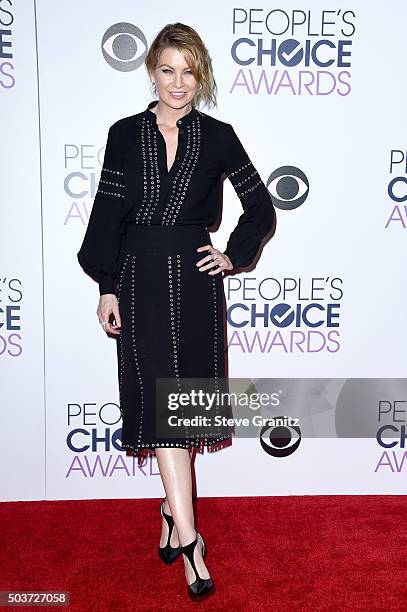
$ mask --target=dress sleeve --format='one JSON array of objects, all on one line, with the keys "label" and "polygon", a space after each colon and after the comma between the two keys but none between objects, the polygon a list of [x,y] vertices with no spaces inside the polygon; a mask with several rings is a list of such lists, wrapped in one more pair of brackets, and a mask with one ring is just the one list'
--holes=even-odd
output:
[{"label": "dress sleeve", "polygon": [[232,125],[227,124],[226,135],[221,147],[223,162],[223,170],[233,186],[240,200],[244,211],[241,215],[235,228],[231,233],[224,252],[230,259],[234,267],[246,267],[253,261],[263,239],[272,228],[276,217],[276,213],[269,192],[245,150]]},{"label": "dress sleeve", "polygon": [[116,268],[120,252],[121,238],[121,224],[124,214],[126,198],[126,189],[122,150],[117,124],[113,124],[109,129],[101,174],[84,238],[77,256],[80,265],[99,285],[99,295],[114,293],[114,282],[117,272]]}]

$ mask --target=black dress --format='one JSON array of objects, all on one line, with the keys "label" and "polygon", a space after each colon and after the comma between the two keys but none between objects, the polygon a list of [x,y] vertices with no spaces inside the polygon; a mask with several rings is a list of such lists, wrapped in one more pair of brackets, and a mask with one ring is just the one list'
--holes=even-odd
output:
[{"label": "black dress", "polygon": [[121,446],[133,455],[154,454],[157,447],[195,448],[202,453],[205,444],[210,452],[231,444],[231,436],[207,437],[156,437],[156,379],[204,378],[213,380],[215,384],[226,376],[226,341],[225,302],[222,274],[212,275],[198,269],[195,263],[207,255],[206,251],[196,252],[198,246],[212,245],[208,228],[216,222],[220,207],[222,173],[230,179],[243,207],[243,213],[229,238],[225,252],[235,267],[247,266],[254,258],[262,240],[274,225],[275,211],[268,191],[244,149],[232,126],[194,108],[178,121],[178,147],[173,165],[168,172],[165,140],[157,125],[155,113],[150,110],[158,101],[152,101],[145,111],[119,120],[110,127],[100,179],[84,239],[77,256],[82,269],[99,283],[99,295],[113,293],[117,296],[121,320],[121,333],[117,338],[118,376],[122,422]]}]

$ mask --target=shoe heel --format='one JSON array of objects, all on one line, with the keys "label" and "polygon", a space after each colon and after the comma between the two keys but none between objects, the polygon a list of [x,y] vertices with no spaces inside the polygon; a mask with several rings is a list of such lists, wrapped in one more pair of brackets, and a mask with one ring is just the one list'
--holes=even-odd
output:
[{"label": "shoe heel", "polygon": [[181,552],[181,545],[175,548],[170,545],[170,542],[173,530],[175,524],[172,516],[164,512],[163,508],[164,500],[162,500],[160,507],[160,512],[162,517],[166,520],[168,527],[168,531],[169,531],[166,545],[163,547],[158,546],[158,553],[160,558],[168,565],[172,563],[180,556]]},{"label": "shoe heel", "polygon": [[180,548],[182,552],[188,560],[195,574],[196,579],[194,582],[187,586],[187,590],[189,597],[195,601],[205,598],[214,592],[214,585],[211,578],[205,579],[199,576],[193,557],[194,551],[199,539],[201,540],[202,550],[202,558],[206,552],[206,548],[202,536],[197,531],[195,540],[188,544]]}]

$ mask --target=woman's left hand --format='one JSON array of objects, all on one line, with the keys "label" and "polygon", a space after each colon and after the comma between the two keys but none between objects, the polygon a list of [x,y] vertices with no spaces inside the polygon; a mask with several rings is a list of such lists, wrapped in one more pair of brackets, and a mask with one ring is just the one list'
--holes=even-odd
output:
[{"label": "woman's left hand", "polygon": [[[210,251],[209,255],[200,260],[196,264],[200,271],[211,270],[207,273],[210,275],[214,275],[219,273],[225,270],[233,270],[233,265],[228,256],[214,248],[212,245],[207,245],[197,248],[197,252],[206,251]],[[216,269],[211,269],[216,267]]]}]

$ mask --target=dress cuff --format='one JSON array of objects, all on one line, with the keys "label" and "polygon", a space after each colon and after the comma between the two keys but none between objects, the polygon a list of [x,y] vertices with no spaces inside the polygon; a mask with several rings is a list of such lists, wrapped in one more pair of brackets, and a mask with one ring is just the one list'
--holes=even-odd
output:
[{"label": "dress cuff", "polygon": [[225,255],[227,255],[231,262],[234,268],[237,267],[238,267],[238,261],[236,256],[235,258],[235,254],[230,249],[226,248],[226,249],[224,252]]},{"label": "dress cuff", "polygon": [[110,276],[107,275],[103,275],[99,282],[99,293],[100,295],[109,294],[113,294],[115,293],[114,288],[114,278]]}]

